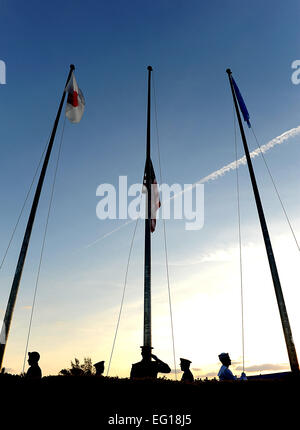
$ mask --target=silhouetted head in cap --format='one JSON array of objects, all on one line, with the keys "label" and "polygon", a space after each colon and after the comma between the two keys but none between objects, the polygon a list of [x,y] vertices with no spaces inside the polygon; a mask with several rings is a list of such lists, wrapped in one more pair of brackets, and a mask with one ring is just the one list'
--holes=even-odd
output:
[{"label": "silhouetted head in cap", "polygon": [[96,376],[99,376],[103,374],[104,370],[104,365],[105,361],[101,361],[96,363],[92,366],[94,366],[96,370]]},{"label": "silhouetted head in cap", "polygon": [[189,369],[191,362],[190,360],[182,358],[180,358],[180,366],[182,371],[185,371]]},{"label": "silhouetted head in cap", "polygon": [[143,358],[143,360],[150,361],[151,361],[151,353],[152,355],[151,350],[154,349],[150,346],[141,346],[141,354]]},{"label": "silhouetted head in cap", "polygon": [[231,365],[231,361],[230,357],[228,353],[221,353],[218,357],[222,364],[226,366],[227,367],[229,367]]},{"label": "silhouetted head in cap", "polygon": [[34,351],[35,352],[28,352],[28,356],[29,356],[28,360],[28,364],[31,366],[37,364],[40,358],[40,354],[38,352]]}]

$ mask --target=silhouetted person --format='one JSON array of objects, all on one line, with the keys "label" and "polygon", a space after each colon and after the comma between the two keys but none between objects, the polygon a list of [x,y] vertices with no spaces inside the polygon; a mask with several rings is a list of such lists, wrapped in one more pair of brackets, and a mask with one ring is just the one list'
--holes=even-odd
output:
[{"label": "silhouetted person", "polygon": [[40,354],[37,352],[29,352],[28,355],[29,356],[28,361],[29,366],[30,366],[26,374],[26,378],[35,379],[41,379],[42,375],[41,369],[40,368],[38,364],[38,362],[40,358]]},{"label": "silhouetted person", "polygon": [[[231,380],[235,380],[238,378],[237,377],[233,375],[229,367],[231,365],[231,361],[230,357],[228,353],[222,353],[218,356],[222,364],[222,365],[219,371],[218,376],[221,382],[222,381],[227,380],[227,381]],[[244,372],[242,372],[240,379],[243,380],[247,380],[247,378]]]},{"label": "silhouetted person", "polygon": [[222,365],[219,371],[218,376],[220,380],[235,380],[236,378],[232,373],[229,367],[231,365],[231,361],[230,357],[228,353],[221,353],[218,357],[222,364]]},{"label": "silhouetted person", "polygon": [[180,358],[180,366],[182,371],[184,372],[182,376],[181,381],[186,382],[193,382],[194,380],[193,374],[192,373],[189,368],[191,363],[191,361],[186,359]]},{"label": "silhouetted person", "polygon": [[106,361],[101,361],[96,363],[92,366],[94,366],[96,370],[96,376],[104,376],[102,375],[104,371],[104,362]]},{"label": "silhouetted person", "polygon": [[130,377],[131,379],[136,378],[157,378],[157,373],[170,373],[171,371],[170,367],[156,356],[151,353],[151,347],[142,346],[141,354],[143,359],[139,362],[132,365]]}]

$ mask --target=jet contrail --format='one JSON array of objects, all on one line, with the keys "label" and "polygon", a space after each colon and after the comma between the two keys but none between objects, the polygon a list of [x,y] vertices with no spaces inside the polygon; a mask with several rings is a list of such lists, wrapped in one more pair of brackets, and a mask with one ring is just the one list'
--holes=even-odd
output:
[{"label": "jet contrail", "polygon": [[[263,145],[250,153],[250,157],[253,158],[257,157],[261,152],[265,153],[266,152],[275,146],[283,143],[287,140],[300,134],[300,126],[293,128],[274,138],[270,141],[264,145]],[[214,172],[196,182],[193,186],[199,183],[204,183],[209,181],[214,180],[228,172],[235,169],[240,166],[246,164],[246,157],[244,156],[236,161],[234,161],[228,164]]]},{"label": "jet contrail", "polygon": [[85,248],[88,248],[94,245],[100,241],[104,239],[114,233],[120,230],[120,229],[133,222],[137,220],[130,220],[126,222],[113,230],[107,233],[106,233],[91,243],[85,246]]},{"label": "jet contrail", "polygon": [[[243,157],[226,165],[206,176],[196,182],[189,187],[177,194],[172,196],[170,199],[173,199],[184,193],[194,188],[198,184],[202,184],[211,181],[215,180],[224,175],[230,171],[234,170],[242,165],[246,165],[246,158],[244,155]],[[254,158],[258,156],[262,153],[266,152],[275,146],[280,145],[290,139],[300,134],[300,125],[295,128],[289,130],[274,138],[267,143],[258,148],[250,153],[250,157]],[[137,220],[130,220],[113,230],[103,235],[96,240],[90,244],[86,246],[86,248],[90,247],[121,229],[121,228]]]}]

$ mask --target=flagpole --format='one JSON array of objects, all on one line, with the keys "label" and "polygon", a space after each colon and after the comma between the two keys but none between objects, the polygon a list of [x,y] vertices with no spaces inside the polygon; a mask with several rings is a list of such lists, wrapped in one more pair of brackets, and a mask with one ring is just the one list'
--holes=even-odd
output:
[{"label": "flagpole", "polygon": [[232,73],[230,69],[226,70],[229,80],[238,121],[246,157],[254,194],[261,227],[264,240],[274,287],[279,310],[282,325],[290,364],[291,371],[295,373],[299,373],[299,366],[295,346],[293,340],[292,333],[283,295],[275,259],[267,226],[259,193],[248,147],[240,114],[236,95],[234,89],[232,78]]},{"label": "flagpole", "polygon": [[46,153],[37,186],[28,221],[24,236],[14,277],[3,323],[0,342],[0,369],[2,368],[2,364],[12,319],[14,309],[18,292],[23,269],[29,244],[31,234],[39,201],[40,196],[49,160],[55,137],[56,132],[64,102],[66,93],[65,89],[75,68],[75,66],[71,64],[70,69],[64,90],[59,106],[54,124]]},{"label": "flagpole", "polygon": [[144,333],[143,346],[151,350],[152,346],[151,323],[151,170],[150,147],[150,125],[151,116],[150,118],[151,106],[151,77],[152,67],[148,65],[148,93],[147,116],[147,139],[146,162],[146,177],[147,199],[146,206],[147,216],[145,220],[145,250],[144,273]]}]

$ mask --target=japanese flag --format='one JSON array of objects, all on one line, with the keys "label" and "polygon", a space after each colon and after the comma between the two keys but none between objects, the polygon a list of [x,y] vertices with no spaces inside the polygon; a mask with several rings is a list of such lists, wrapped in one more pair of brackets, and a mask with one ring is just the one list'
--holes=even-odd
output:
[{"label": "japanese flag", "polygon": [[66,89],[67,94],[66,113],[67,118],[73,123],[77,123],[81,120],[84,110],[85,106],[85,102],[84,97],[81,91],[78,87],[75,76],[73,71]]}]

